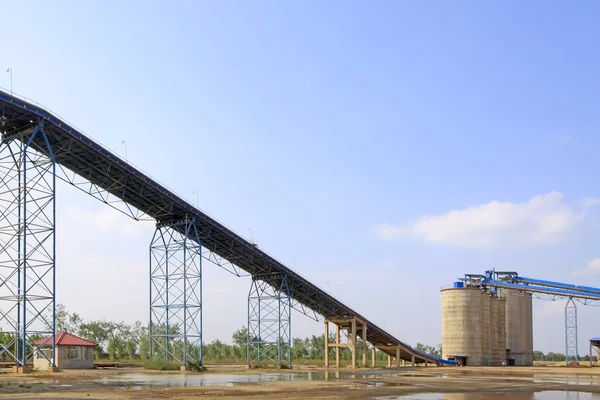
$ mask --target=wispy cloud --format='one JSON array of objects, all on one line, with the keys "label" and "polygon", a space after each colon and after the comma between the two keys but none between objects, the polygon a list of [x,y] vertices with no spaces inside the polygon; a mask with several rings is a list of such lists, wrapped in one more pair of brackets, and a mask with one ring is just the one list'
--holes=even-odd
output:
[{"label": "wispy cloud", "polygon": [[589,276],[600,275],[600,258],[595,258],[590,261],[582,268],[577,269],[573,271],[572,271],[571,275],[574,276]]},{"label": "wispy cloud", "polygon": [[413,223],[397,225],[386,223],[375,226],[375,231],[381,239],[389,240],[412,237],[428,242],[475,248],[492,248],[504,245],[526,244],[531,245],[549,245],[565,240],[574,227],[583,219],[584,212],[565,203],[563,194],[558,191],[535,196],[523,203],[516,203],[496,201],[457,210],[453,210],[440,215],[425,215]]},{"label": "wispy cloud", "polygon": [[581,207],[585,208],[594,206],[600,204],[600,197],[590,196],[586,196],[588,197],[583,197],[581,200]]}]

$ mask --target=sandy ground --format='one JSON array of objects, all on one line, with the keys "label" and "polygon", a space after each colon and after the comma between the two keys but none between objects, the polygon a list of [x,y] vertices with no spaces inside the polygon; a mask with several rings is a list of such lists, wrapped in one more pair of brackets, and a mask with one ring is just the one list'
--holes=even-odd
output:
[{"label": "sandy ground", "polygon": [[[133,373],[156,374],[181,374],[177,372],[150,372],[139,369],[64,371],[52,374],[39,372],[23,375],[0,373],[0,398],[25,399],[200,399],[217,397],[227,399],[303,399],[308,398],[331,399],[359,399],[419,393],[480,393],[485,399],[485,393],[498,392],[516,394],[547,390],[559,391],[576,390],[587,392],[600,393],[600,368],[522,367],[449,367],[441,368],[432,367],[428,368],[402,368],[394,370],[369,369],[357,370],[356,374],[348,376],[350,369],[341,369],[337,378],[335,370],[328,371],[327,380],[260,382],[229,386],[182,387],[127,390],[118,380],[120,375]],[[277,373],[290,374],[290,370],[249,370],[232,367],[210,368],[206,373],[235,374]],[[325,371],[321,368],[301,367],[292,372]],[[111,385],[112,381],[120,383]]]}]

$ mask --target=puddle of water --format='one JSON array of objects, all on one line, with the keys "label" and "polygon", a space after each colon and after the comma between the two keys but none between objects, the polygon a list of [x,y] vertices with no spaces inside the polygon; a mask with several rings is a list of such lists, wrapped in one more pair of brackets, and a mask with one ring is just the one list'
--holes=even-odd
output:
[{"label": "puddle of water", "polygon": [[109,386],[118,386],[127,389],[143,389],[173,387],[229,386],[253,384],[263,382],[291,381],[304,380],[319,380],[340,379],[365,378],[375,379],[378,376],[373,374],[356,377],[356,374],[342,372],[338,373],[318,372],[308,372],[304,373],[271,373],[249,374],[212,374],[208,373],[200,374],[145,374],[141,373],[125,374],[102,378],[98,383]]},{"label": "puddle of water", "polygon": [[[106,377],[94,382],[109,386],[115,386],[124,388],[139,389],[174,387],[220,386],[248,385],[263,382],[312,380],[318,380],[322,381],[351,379],[356,380],[374,380],[387,376],[407,376],[399,375],[397,371],[371,371],[359,372],[337,371],[316,371],[314,372],[268,373],[246,374],[213,374],[209,373],[197,374],[148,374],[140,373],[122,374]],[[385,384],[377,382],[363,382],[370,386],[379,386]],[[418,376],[429,377],[443,376],[440,374],[428,375],[424,374]]]},{"label": "puddle of water", "polygon": [[417,394],[402,396],[392,396],[374,397],[373,400],[485,400],[489,399],[494,400],[508,399],[515,400],[600,400],[600,394],[572,391],[540,391],[542,392],[522,393],[515,392],[509,393],[431,393]]},{"label": "puddle of water", "polygon": [[535,383],[552,383],[574,385],[600,385],[600,381],[599,376],[589,375],[562,375],[540,374],[535,374],[533,381]]},{"label": "puddle of water", "polygon": [[177,387],[218,386],[229,386],[262,382],[287,381],[295,380],[293,374],[253,374],[249,375],[217,374],[200,374],[196,375],[180,374],[166,374],[162,375],[144,374],[125,374],[110,378],[105,378],[99,381],[102,384],[113,386],[117,385],[135,389],[142,389],[163,387]]}]

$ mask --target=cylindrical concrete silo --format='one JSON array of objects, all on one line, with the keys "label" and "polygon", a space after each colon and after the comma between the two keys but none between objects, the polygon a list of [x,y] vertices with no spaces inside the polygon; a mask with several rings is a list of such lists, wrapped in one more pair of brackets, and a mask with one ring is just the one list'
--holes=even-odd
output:
[{"label": "cylindrical concrete silo", "polygon": [[506,301],[500,297],[498,300],[498,342],[499,360],[500,364],[507,361],[506,358],[506,318],[505,313]]},{"label": "cylindrical concrete silo", "polygon": [[524,312],[521,330],[522,337],[523,365],[529,366],[533,365],[533,331],[532,308],[532,296],[528,293],[523,294],[522,303]]},{"label": "cylindrical concrete silo", "polygon": [[482,334],[481,330],[482,326],[482,294],[479,289],[473,288],[454,288],[441,290],[442,304],[442,349],[444,358],[448,358],[448,355],[458,355],[467,356],[467,365],[483,365],[482,344]]},{"label": "cylindrical concrete silo", "polygon": [[496,366],[500,364],[499,357],[498,329],[498,302],[496,297],[490,297],[490,303],[489,326],[489,334],[490,352],[489,365]]},{"label": "cylindrical concrete silo", "polygon": [[521,354],[520,325],[521,327],[521,295],[518,291],[503,289],[502,294],[506,301],[505,311],[506,331],[506,346],[508,350],[508,358],[509,364],[522,365]]},{"label": "cylindrical concrete silo", "polygon": [[491,298],[489,294],[481,291],[481,308],[482,312],[481,315],[481,330],[482,352],[482,361],[483,365],[490,365],[490,354],[491,356],[490,347],[490,300]]}]

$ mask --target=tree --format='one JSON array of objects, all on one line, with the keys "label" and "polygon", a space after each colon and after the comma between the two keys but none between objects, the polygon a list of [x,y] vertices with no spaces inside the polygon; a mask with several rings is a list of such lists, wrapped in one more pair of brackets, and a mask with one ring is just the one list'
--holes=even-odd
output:
[{"label": "tree", "polygon": [[149,355],[149,346],[148,331],[148,327],[143,326],[140,321],[136,321],[132,328],[132,333],[134,331],[135,339],[139,345],[138,351],[140,355],[143,360],[147,359]]},{"label": "tree", "polygon": [[534,351],[534,361],[545,361],[546,359],[546,355],[541,351]]},{"label": "tree", "polygon": [[248,330],[244,325],[242,328],[234,332],[232,336],[233,345],[235,346],[242,347],[246,347],[247,343],[247,340]]},{"label": "tree", "polygon": [[110,359],[114,361],[115,360],[119,358],[120,348],[121,350],[122,344],[122,343],[120,339],[117,335],[111,335],[108,341],[107,350],[109,354]]},{"label": "tree", "polygon": [[149,357],[149,341],[147,333],[144,335],[140,336],[139,347],[139,353],[142,359],[145,360]]},{"label": "tree", "polygon": [[324,357],[324,340],[323,335],[317,335],[319,336],[312,335],[311,339],[310,337],[310,341],[309,354],[311,359],[320,359]]},{"label": "tree", "polygon": [[[57,304],[55,312],[56,321],[56,328],[57,332],[65,332],[73,334],[77,334],[80,326],[83,322],[82,318],[76,313],[70,313],[63,304]],[[52,315],[46,315],[46,321],[52,321]],[[53,327],[50,326],[46,326],[49,330]]]},{"label": "tree", "polygon": [[296,360],[301,359],[308,358],[309,354],[309,350],[306,345],[306,343],[303,339],[299,338],[294,338],[293,341],[291,352],[292,356],[292,358]]},{"label": "tree", "polygon": [[81,324],[79,327],[79,332],[80,336],[86,339],[94,342],[98,344],[94,350],[96,359],[100,359],[103,352],[103,348],[106,346],[108,341],[110,337],[110,334],[113,330],[113,323],[104,321],[90,321],[90,322]]},{"label": "tree", "polygon": [[437,357],[441,357],[442,353],[442,347],[440,343],[437,347],[426,345],[424,345],[420,343],[416,343],[418,344],[414,347],[418,350],[432,355],[433,356]]}]

